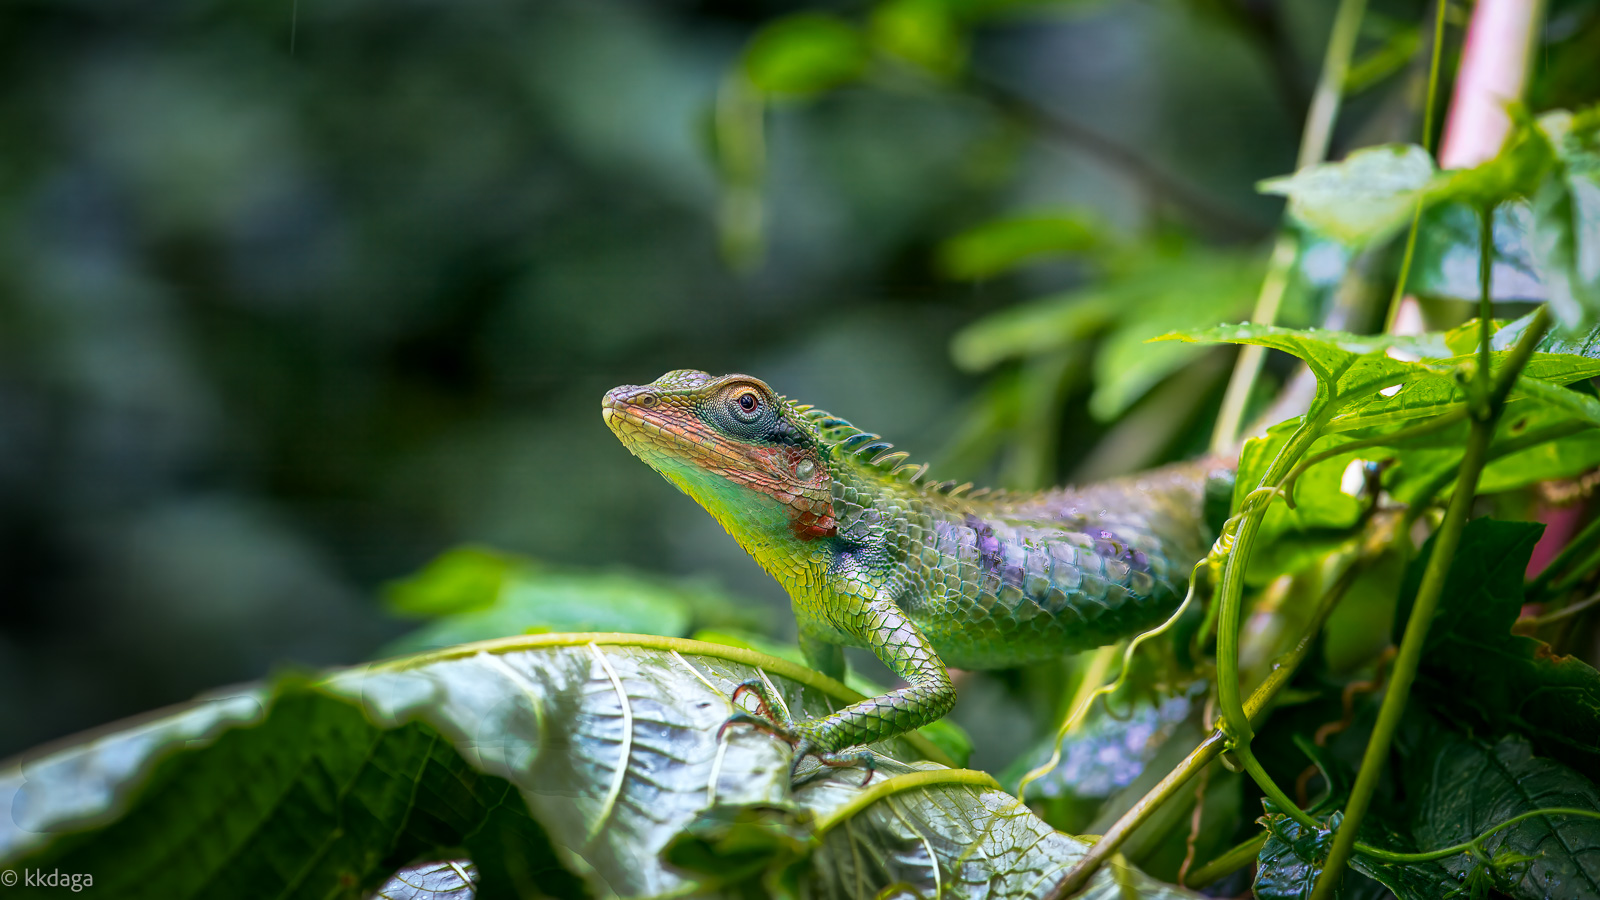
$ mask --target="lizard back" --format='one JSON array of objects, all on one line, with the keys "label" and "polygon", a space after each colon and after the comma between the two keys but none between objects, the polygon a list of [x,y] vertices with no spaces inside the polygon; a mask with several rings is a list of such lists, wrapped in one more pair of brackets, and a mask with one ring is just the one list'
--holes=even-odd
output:
[{"label": "lizard back", "polygon": [[1224,464],[1186,463],[1076,489],[1064,488],[1034,494],[961,497],[883,477],[867,466],[834,483],[834,511],[844,552],[866,553],[875,565],[893,567],[904,588],[896,600],[948,665],[984,670],[1033,662],[1110,643],[1149,628],[1169,615],[1185,593],[1190,570],[1211,545],[1232,484],[1232,471]]}]

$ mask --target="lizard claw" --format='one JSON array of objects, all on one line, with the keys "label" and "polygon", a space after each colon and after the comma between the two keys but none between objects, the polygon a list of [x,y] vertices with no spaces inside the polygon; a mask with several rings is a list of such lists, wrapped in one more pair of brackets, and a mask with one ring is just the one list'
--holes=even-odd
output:
[{"label": "lizard claw", "polygon": [[798,739],[790,730],[759,715],[740,710],[733,713],[720,727],[718,731],[719,742],[728,728],[734,725],[747,725],[778,738],[794,746]]},{"label": "lizard claw", "polygon": [[860,766],[866,770],[866,774],[860,786],[864,787],[869,784],[877,768],[876,757],[871,751],[864,748],[851,752],[835,752],[822,750],[804,739],[796,744],[790,772],[791,783],[795,781],[799,765],[806,756],[814,756],[822,766],[833,768],[847,768]]}]

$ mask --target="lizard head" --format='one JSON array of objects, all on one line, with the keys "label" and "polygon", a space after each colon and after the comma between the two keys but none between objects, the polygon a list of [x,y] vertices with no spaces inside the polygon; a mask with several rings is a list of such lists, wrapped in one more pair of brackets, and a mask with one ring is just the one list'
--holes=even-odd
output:
[{"label": "lizard head", "polygon": [[740,373],[716,377],[694,370],[675,370],[646,385],[624,385],[605,394],[601,410],[607,424],[629,450],[701,504],[742,542],[766,543],[783,531],[803,542],[835,534],[828,446],[796,408],[758,379]]}]

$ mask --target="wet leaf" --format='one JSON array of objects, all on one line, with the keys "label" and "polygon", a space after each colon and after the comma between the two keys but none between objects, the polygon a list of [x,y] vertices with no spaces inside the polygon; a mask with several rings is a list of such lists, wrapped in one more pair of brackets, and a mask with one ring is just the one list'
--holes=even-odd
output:
[{"label": "wet leaf", "polygon": [[[1323,868],[1336,829],[1344,816],[1336,811],[1328,820],[1329,827],[1312,830],[1277,810],[1270,801],[1262,801],[1266,814],[1259,821],[1268,828],[1269,837],[1258,856],[1258,868],[1254,885],[1256,897],[1262,900],[1303,900],[1310,897],[1312,889]],[[1351,855],[1350,864],[1356,872],[1346,872],[1336,894],[1345,898],[1370,896],[1373,892],[1369,879],[1375,880],[1401,900],[1438,900],[1458,887],[1449,873],[1435,863],[1394,865],[1358,853]],[[1378,816],[1369,814],[1360,830],[1365,842],[1401,852],[1414,851],[1400,836],[1382,825]]]},{"label": "wet leaf", "polygon": [[475,867],[470,860],[452,860],[412,866],[395,873],[373,896],[374,900],[474,900],[477,890],[477,877]]},{"label": "wet leaf", "polygon": [[[464,846],[486,895],[745,895],[752,885],[796,885],[808,896],[868,896],[903,886],[927,896],[1022,896],[1049,888],[1086,844],[1051,830],[984,775],[911,760],[937,752],[919,735],[875,745],[881,770],[866,788],[859,769],[831,770],[808,763],[796,788],[789,785],[789,747],[746,727],[719,734],[735,684],[764,673],[793,714],[816,716],[859,696],[801,667],[735,648],[648,636],[600,634],[519,638],[337,672],[315,683],[293,682],[194,708],[0,770],[0,794],[13,814],[0,820],[0,860],[8,865],[94,872],[107,893],[118,897],[356,895],[383,887],[404,864]],[[1132,871],[1115,867],[1096,876],[1088,896],[1191,897]],[[411,869],[416,885],[446,873]]]},{"label": "wet leaf", "polygon": [[[1600,788],[1560,762],[1534,756],[1529,742],[1518,736],[1507,736],[1490,743],[1441,729],[1411,760],[1407,787],[1418,795],[1413,831],[1419,845],[1442,848],[1464,842],[1517,815],[1535,809],[1561,807],[1600,811]],[[1483,843],[1492,860],[1525,860],[1492,872],[1495,888],[1519,900],[1576,900],[1600,896],[1600,820],[1570,816],[1528,819],[1496,832]],[[1484,864],[1465,853],[1440,860],[1439,865],[1461,879]]]}]

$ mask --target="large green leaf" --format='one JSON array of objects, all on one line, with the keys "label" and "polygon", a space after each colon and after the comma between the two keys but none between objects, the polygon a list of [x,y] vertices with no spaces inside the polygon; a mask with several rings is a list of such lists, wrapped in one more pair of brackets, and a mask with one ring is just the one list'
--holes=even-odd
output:
[{"label": "large green leaf", "polygon": [[[927,896],[1022,896],[1045,891],[1083,851],[1083,843],[1052,831],[982,774],[905,761],[938,754],[920,735],[878,744],[881,772],[865,789],[861,771],[804,769],[800,786],[790,788],[788,746],[751,728],[720,730],[734,686],[752,677],[766,677],[793,714],[813,717],[858,697],[843,686],[793,664],[735,648],[651,636],[592,634],[524,637],[341,671],[314,683],[296,681],[219,700],[1,769],[0,864],[95,874],[99,888],[116,897],[361,896],[385,885],[397,868],[465,847],[485,895],[746,895],[757,885],[794,885],[804,895],[869,896],[899,884]],[[1097,875],[1091,895],[1187,896],[1128,870]]]},{"label": "large green leaf", "polygon": [[[1537,742],[1541,752],[1561,759],[1595,778],[1600,772],[1600,672],[1573,657],[1555,655],[1544,642],[1510,632],[1522,608],[1524,574],[1543,525],[1479,519],[1468,522],[1449,573],[1426,647],[1418,684],[1430,699],[1501,731],[1509,728],[1524,732]],[[1402,628],[1432,549],[1431,540],[1414,562],[1403,587],[1395,629]]]},{"label": "large green leaf", "polygon": [[[1412,831],[1418,843],[1428,847],[1445,847],[1467,841],[1519,814],[1542,808],[1576,808],[1600,813],[1600,788],[1560,762],[1534,756],[1527,740],[1513,735],[1491,743],[1441,729],[1414,754],[1409,766],[1408,788],[1417,798]],[[1600,820],[1573,816],[1530,818],[1495,833],[1483,843],[1491,858],[1503,861],[1491,874],[1497,889],[1519,900],[1588,900],[1600,895]],[[1438,864],[1460,879],[1484,864],[1465,853],[1441,859]]]},{"label": "large green leaf", "polygon": [[[1334,432],[1399,425],[1409,420],[1441,414],[1461,404],[1465,398],[1454,376],[1458,367],[1475,365],[1476,321],[1447,333],[1412,336],[1361,336],[1317,329],[1301,330],[1251,323],[1219,326],[1201,331],[1163,335],[1159,340],[1208,341],[1254,344],[1280,350],[1303,360],[1323,386],[1323,402],[1333,402],[1338,408],[1324,430]],[[1600,360],[1571,353],[1534,352],[1523,371],[1528,378],[1564,384],[1600,375]],[[1510,358],[1509,342],[1522,331],[1520,325],[1491,351],[1491,365],[1497,371]],[[1563,402],[1575,411],[1585,406],[1583,399],[1545,392],[1539,398],[1545,402]],[[1529,389],[1536,392],[1548,386],[1535,384]]]}]

